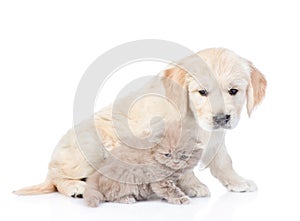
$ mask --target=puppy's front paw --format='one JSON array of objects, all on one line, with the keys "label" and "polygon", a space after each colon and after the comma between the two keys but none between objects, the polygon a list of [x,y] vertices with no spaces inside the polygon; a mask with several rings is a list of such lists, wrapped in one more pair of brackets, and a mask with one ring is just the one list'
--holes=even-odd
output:
[{"label": "puppy's front paw", "polygon": [[243,179],[233,182],[228,183],[230,184],[225,185],[229,191],[234,192],[253,192],[257,190],[257,186],[256,185],[253,181],[249,180],[246,180]]},{"label": "puppy's front paw", "polygon": [[184,196],[179,198],[168,199],[168,201],[169,203],[181,205],[182,204],[189,204],[190,202],[190,201],[188,196]]},{"label": "puppy's front paw", "polygon": [[193,198],[194,197],[206,197],[210,196],[210,192],[207,186],[203,184],[198,184],[194,186],[186,187],[185,186],[184,191],[188,196]]}]

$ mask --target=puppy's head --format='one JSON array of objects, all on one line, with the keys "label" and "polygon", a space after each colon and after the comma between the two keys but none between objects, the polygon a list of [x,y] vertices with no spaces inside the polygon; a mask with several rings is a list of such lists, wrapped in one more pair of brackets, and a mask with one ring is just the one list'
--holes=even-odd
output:
[{"label": "puppy's head", "polygon": [[186,93],[173,87],[165,83],[166,93],[168,97],[173,97],[173,99],[180,109],[181,113],[185,113],[190,109],[197,120],[199,126],[206,130],[231,129],[236,126],[240,118],[240,114],[245,103],[247,100],[247,108],[249,116],[254,108],[261,102],[265,94],[266,86],[266,81],[264,77],[254,66],[251,62],[240,57],[231,51],[220,48],[214,48],[201,51],[197,54],[204,62],[200,62],[192,56],[183,60],[179,66],[189,66],[188,70],[178,67],[174,67],[169,69],[164,72],[164,77],[175,82],[183,88]]}]

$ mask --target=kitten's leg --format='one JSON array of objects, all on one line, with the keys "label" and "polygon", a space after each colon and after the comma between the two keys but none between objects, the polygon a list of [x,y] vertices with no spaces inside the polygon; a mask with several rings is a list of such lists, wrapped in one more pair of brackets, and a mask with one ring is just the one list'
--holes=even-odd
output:
[{"label": "kitten's leg", "polygon": [[128,195],[124,196],[120,198],[115,200],[114,202],[128,204],[135,203],[136,201],[136,199],[131,195]]},{"label": "kitten's leg", "polygon": [[100,204],[99,203],[104,201],[105,199],[103,195],[99,190],[99,177],[100,175],[96,172],[87,179],[86,188],[83,194],[83,197],[88,206],[92,207],[96,207]]},{"label": "kitten's leg", "polygon": [[174,182],[170,180],[166,180],[168,181],[162,181],[150,184],[153,191],[156,195],[165,199],[170,203],[177,204],[187,204],[191,201],[189,201],[189,197],[185,195],[185,194],[180,188],[176,186]]},{"label": "kitten's leg", "polygon": [[194,174],[193,170],[189,170],[185,172],[178,182],[177,186],[178,185],[189,197],[206,197],[210,195],[209,189],[208,189],[206,185],[199,181],[197,177]]},{"label": "kitten's leg", "polygon": [[87,188],[83,195],[83,197],[87,205],[91,207],[97,207],[100,203],[104,201],[104,197],[99,191],[92,189]]}]

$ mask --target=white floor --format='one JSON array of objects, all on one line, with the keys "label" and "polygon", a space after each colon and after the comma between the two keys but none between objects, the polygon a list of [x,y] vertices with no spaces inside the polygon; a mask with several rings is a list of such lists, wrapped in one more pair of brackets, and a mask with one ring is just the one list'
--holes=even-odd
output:
[{"label": "white floor", "polygon": [[128,220],[132,221],[137,220],[170,220],[174,221],[179,220],[195,220],[216,221],[241,220],[245,221],[250,220],[299,220],[300,218],[297,204],[299,200],[299,190],[293,188],[293,184],[286,183],[286,187],[281,186],[273,182],[271,177],[267,178],[270,182],[259,185],[259,191],[254,193],[232,193],[228,192],[215,180],[210,175],[208,171],[199,173],[203,179],[210,188],[212,197],[192,199],[190,205],[172,205],[160,200],[154,201],[140,202],[128,205],[124,204],[108,203],[101,204],[98,208],[90,208],[85,205],[83,199],[77,199],[69,198],[57,193],[35,196],[16,196],[10,193],[11,189],[1,189],[1,196],[0,200],[1,216],[5,217],[9,217],[9,220],[29,220],[33,221],[38,220],[90,220]]}]

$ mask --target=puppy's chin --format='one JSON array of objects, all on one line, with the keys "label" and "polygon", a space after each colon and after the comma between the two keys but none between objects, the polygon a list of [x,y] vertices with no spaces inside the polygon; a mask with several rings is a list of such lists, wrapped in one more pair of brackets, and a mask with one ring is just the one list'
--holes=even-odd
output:
[{"label": "puppy's chin", "polygon": [[200,120],[197,121],[197,122],[200,127],[204,130],[210,132],[220,130],[222,130],[222,128],[218,126],[216,126],[210,123]]},{"label": "puppy's chin", "polygon": [[224,125],[220,128],[224,129],[228,129],[229,130],[234,128],[230,125],[228,124],[226,125]]},{"label": "puppy's chin", "polygon": [[225,126],[222,128],[226,129],[230,129],[228,130],[233,129],[237,126],[237,125],[239,121],[239,117],[237,117],[233,119],[228,123],[230,124],[223,125]]},{"label": "puppy's chin", "polygon": [[197,121],[199,126],[204,130],[209,132],[216,131],[220,131],[225,129],[228,130],[234,129],[237,125],[239,121],[239,119],[238,119],[230,121],[228,124],[222,125],[214,125],[213,123],[209,123],[204,121],[199,120]]}]

